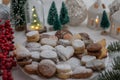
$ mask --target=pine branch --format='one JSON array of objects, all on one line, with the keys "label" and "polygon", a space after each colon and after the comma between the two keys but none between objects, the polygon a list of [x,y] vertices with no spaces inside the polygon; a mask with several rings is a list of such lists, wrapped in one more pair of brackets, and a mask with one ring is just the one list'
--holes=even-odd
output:
[{"label": "pine branch", "polygon": [[120,56],[116,57],[113,59],[113,61],[112,66],[113,70],[120,70]]},{"label": "pine branch", "polygon": [[111,71],[105,71],[100,74],[97,80],[120,80],[120,71],[118,70],[113,70]]},{"label": "pine branch", "polygon": [[117,42],[113,42],[109,45],[108,46],[107,48],[109,53],[120,52],[120,41],[115,41]]}]

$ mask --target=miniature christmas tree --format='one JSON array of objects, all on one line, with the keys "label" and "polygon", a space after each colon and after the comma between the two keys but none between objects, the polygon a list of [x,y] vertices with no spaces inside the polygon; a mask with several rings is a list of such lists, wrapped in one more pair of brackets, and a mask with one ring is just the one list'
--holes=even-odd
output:
[{"label": "miniature christmas tree", "polygon": [[31,29],[32,30],[38,30],[38,31],[42,29],[42,26],[37,14],[35,6],[33,6],[32,11],[32,13],[33,11],[32,16]]},{"label": "miniature christmas tree", "polygon": [[48,16],[47,21],[49,25],[53,25],[55,20],[55,16],[57,15],[58,16],[57,10],[56,7],[55,2],[53,1],[50,8]]},{"label": "miniature christmas tree", "polygon": [[106,29],[109,28],[110,24],[106,11],[103,11],[103,14],[100,25],[104,30],[102,33],[104,33],[102,34],[106,33]]},{"label": "miniature christmas tree", "polygon": [[69,22],[69,18],[67,9],[64,2],[62,2],[62,7],[60,13],[60,21],[62,25],[64,25]]},{"label": "miniature christmas tree", "polygon": [[15,25],[15,30],[20,31],[24,30],[25,28],[26,21],[25,18],[24,5],[26,1],[27,0],[11,0],[11,17]]},{"label": "miniature christmas tree", "polygon": [[54,25],[53,26],[54,30],[61,30],[61,24],[57,14],[55,17]]}]

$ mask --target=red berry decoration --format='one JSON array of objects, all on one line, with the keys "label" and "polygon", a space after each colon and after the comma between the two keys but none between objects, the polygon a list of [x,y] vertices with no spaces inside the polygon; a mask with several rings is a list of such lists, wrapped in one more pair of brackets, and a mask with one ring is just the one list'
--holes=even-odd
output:
[{"label": "red berry decoration", "polygon": [[0,24],[0,76],[2,76],[2,80],[13,80],[12,75],[10,71],[11,71],[12,67],[15,67],[16,66],[16,62],[13,55],[13,52],[11,52],[15,49],[14,46],[13,41],[14,35],[13,37],[14,31],[13,33],[12,29],[10,25],[10,21],[8,19],[4,24]]}]

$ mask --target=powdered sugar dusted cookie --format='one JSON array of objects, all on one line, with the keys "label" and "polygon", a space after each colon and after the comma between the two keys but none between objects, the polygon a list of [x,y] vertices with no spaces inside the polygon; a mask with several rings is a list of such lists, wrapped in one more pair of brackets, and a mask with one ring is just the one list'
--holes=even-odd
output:
[{"label": "powdered sugar dusted cookie", "polygon": [[25,71],[30,74],[37,74],[38,64],[38,62],[32,62],[32,64],[26,65],[24,68]]},{"label": "powdered sugar dusted cookie", "polygon": [[74,57],[71,58],[65,62],[65,63],[70,65],[73,71],[76,67],[77,67],[81,65],[80,60]]},{"label": "powdered sugar dusted cookie", "polygon": [[94,61],[90,61],[86,63],[86,67],[90,68],[96,71],[99,71],[104,69],[105,67],[105,62],[104,64],[103,60],[92,60]]},{"label": "powdered sugar dusted cookie", "polygon": [[46,78],[48,78],[53,77],[56,71],[56,67],[54,62],[50,60],[45,59],[43,60],[39,63],[38,70],[38,74],[44,76]]},{"label": "powdered sugar dusted cookie", "polygon": [[45,38],[41,39],[41,42],[39,42],[43,45],[45,45],[56,46],[57,44],[58,39],[52,38]]},{"label": "powdered sugar dusted cookie", "polygon": [[67,46],[71,46],[71,42],[69,40],[59,39],[58,44],[60,45]]},{"label": "powdered sugar dusted cookie", "polygon": [[40,51],[40,49],[41,45],[39,43],[35,42],[30,42],[26,44],[26,48],[30,51]]},{"label": "powdered sugar dusted cookie", "polygon": [[31,55],[32,60],[35,61],[40,61],[40,52],[35,51],[30,53]]},{"label": "powdered sugar dusted cookie", "polygon": [[77,67],[73,72],[72,76],[70,77],[80,79],[87,78],[91,77],[93,73],[94,72],[90,69],[88,69],[84,67]]},{"label": "powdered sugar dusted cookie", "polygon": [[50,59],[56,62],[58,61],[57,54],[55,51],[49,50],[45,50],[40,53],[40,57],[43,59]]},{"label": "powdered sugar dusted cookie", "polygon": [[86,65],[87,62],[97,59],[96,58],[95,56],[86,55],[82,57],[81,60],[82,64],[85,65]]},{"label": "powdered sugar dusted cookie", "polygon": [[17,44],[16,47],[15,56],[16,54],[16,59],[22,59],[20,58],[30,57],[31,55],[28,49],[23,46],[24,45]]},{"label": "powdered sugar dusted cookie", "polygon": [[56,49],[49,45],[44,45],[43,46],[42,45],[40,49],[41,51],[48,50],[54,50]]},{"label": "powdered sugar dusted cookie", "polygon": [[38,31],[31,31],[27,33],[26,32],[27,41],[30,42],[36,42],[40,40],[40,36]]},{"label": "powdered sugar dusted cookie", "polygon": [[69,58],[73,56],[74,52],[74,50],[72,46],[69,46],[65,47],[61,45],[59,45],[55,47],[57,52],[58,52],[59,57],[64,61],[68,60]]}]

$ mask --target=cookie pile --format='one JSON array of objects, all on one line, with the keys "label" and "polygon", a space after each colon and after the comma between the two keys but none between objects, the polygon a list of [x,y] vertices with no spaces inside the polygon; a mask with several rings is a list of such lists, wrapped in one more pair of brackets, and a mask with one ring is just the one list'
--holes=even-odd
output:
[{"label": "cookie pile", "polygon": [[15,51],[17,62],[27,73],[32,74],[39,75],[40,77],[49,78],[55,77],[55,76],[62,79],[66,79],[70,78],[79,79],[90,78],[93,74],[94,72],[102,70],[105,68],[105,64],[103,60],[103,59],[107,57],[106,40],[104,39],[99,41],[95,43],[90,37],[87,33],[83,33],[73,34],[69,31],[65,30],[61,30],[63,31],[58,31],[54,34],[56,35],[42,34],[40,34],[36,31],[32,31],[27,33],[26,35],[27,39],[26,45],[25,46],[21,45],[20,44],[16,45],[16,53]]}]

